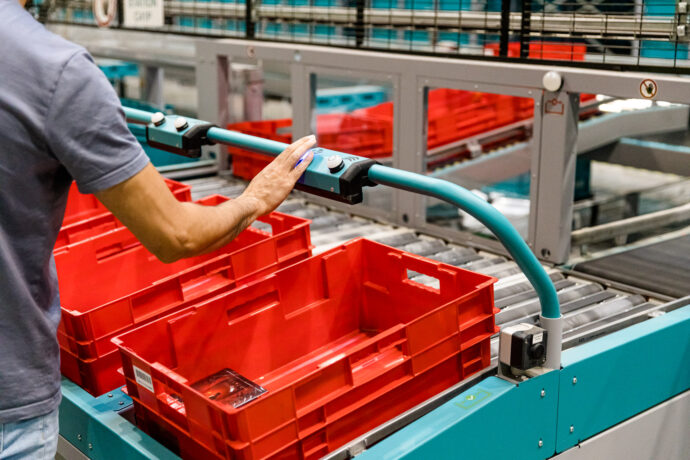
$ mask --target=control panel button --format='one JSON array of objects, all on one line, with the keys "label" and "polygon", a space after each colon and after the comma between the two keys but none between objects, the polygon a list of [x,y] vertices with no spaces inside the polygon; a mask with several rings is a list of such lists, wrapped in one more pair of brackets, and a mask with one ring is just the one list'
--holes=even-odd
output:
[{"label": "control panel button", "polygon": [[331,173],[335,173],[339,171],[343,168],[344,164],[343,158],[339,155],[332,155],[327,158],[327,166],[329,169]]},{"label": "control panel button", "polygon": [[189,126],[188,121],[183,117],[178,117],[177,119],[176,117],[174,124],[175,128],[179,131],[183,130]]},{"label": "control panel button", "polygon": [[165,115],[161,112],[157,112],[152,115],[151,120],[151,122],[155,125],[153,126],[158,126],[162,125],[165,121],[166,119]]}]

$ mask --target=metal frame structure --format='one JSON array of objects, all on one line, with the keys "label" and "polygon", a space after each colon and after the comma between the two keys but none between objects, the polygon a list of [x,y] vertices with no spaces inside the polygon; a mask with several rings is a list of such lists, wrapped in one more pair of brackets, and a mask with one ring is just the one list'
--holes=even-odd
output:
[{"label": "metal frame structure", "polygon": [[[244,114],[232,113],[226,96],[236,77],[229,71],[230,65],[245,64],[258,67],[264,62],[278,63],[289,71],[290,93],[293,104],[293,136],[306,135],[312,131],[315,84],[314,75],[372,79],[390,83],[394,105],[394,130],[392,166],[415,172],[426,172],[426,92],[429,87],[443,87],[499,93],[534,98],[536,108],[532,141],[462,163],[462,175],[509,177],[530,170],[532,178],[528,243],[542,260],[554,263],[566,263],[570,246],[570,226],[573,204],[569,194],[574,168],[573,143],[579,153],[615,142],[616,138],[632,134],[625,123],[631,122],[642,132],[651,124],[656,130],[677,129],[686,123],[687,107],[654,107],[641,113],[610,115],[606,123],[591,121],[580,123],[583,137],[579,136],[575,108],[565,111],[566,104],[574,105],[579,92],[598,93],[620,98],[641,98],[641,82],[652,79],[658,88],[652,100],[690,104],[690,83],[687,79],[666,74],[623,72],[529,64],[449,59],[433,56],[416,56],[318,46],[229,39],[203,39],[167,34],[118,30],[101,30],[98,39],[93,40],[91,27],[52,25],[53,30],[88,47],[93,54],[105,57],[134,60],[148,67],[176,66],[196,69],[199,117],[224,126],[227,122],[241,118]],[[454,241],[502,253],[500,245],[484,236],[454,230],[426,222],[425,199],[399,191],[372,191],[364,205],[341,209],[375,219],[402,224]],[[597,157],[612,157],[614,162],[632,165],[654,163],[665,172],[675,172],[687,153],[683,148],[670,149],[651,143],[633,143],[634,155],[625,156],[621,149],[631,143],[626,140],[611,152],[607,148],[595,153]],[[563,86],[558,93],[549,93],[543,88],[542,79],[545,72],[556,70],[563,78]],[[545,102],[555,98],[564,104],[564,116],[544,113]],[[227,169],[226,155],[218,155],[220,172]],[[170,171],[178,176],[190,171]],[[676,171],[685,175],[687,167]],[[551,173],[539,174],[540,168]],[[339,206],[316,199],[331,206]]]},{"label": "metal frame structure", "polygon": [[[223,69],[231,62],[258,64],[263,61],[275,61],[289,65],[293,108],[293,134],[296,138],[310,133],[315,90],[314,75],[339,75],[345,78],[371,78],[392,83],[394,111],[393,167],[419,173],[426,173],[426,93],[429,88],[440,87],[461,89],[534,98],[535,103],[533,137],[530,143],[531,168],[530,219],[528,243],[541,259],[553,263],[565,263],[570,252],[574,178],[578,125],[579,93],[599,93],[621,98],[640,98],[642,82],[653,80],[658,91],[648,99],[690,104],[690,81],[682,77],[659,74],[612,71],[538,65],[444,59],[437,57],[404,55],[309,45],[273,43],[231,39],[201,40],[196,41],[197,79],[202,118],[225,124],[228,111],[225,101],[227,74]],[[366,205],[343,210],[408,226],[458,242],[501,251],[496,242],[465,232],[459,232],[427,223],[424,198],[394,191],[390,210]],[[548,71],[557,71],[563,79],[563,87],[555,93],[545,90],[541,80]],[[561,109],[556,113],[550,112],[547,105],[557,103]],[[340,207],[329,202],[329,206]]]}]

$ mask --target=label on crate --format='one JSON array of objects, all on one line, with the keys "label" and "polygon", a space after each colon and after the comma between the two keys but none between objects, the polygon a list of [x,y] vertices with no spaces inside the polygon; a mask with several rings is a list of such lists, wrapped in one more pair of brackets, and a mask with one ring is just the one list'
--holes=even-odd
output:
[{"label": "label on crate", "polygon": [[123,0],[124,26],[136,28],[149,28],[162,27],[164,24],[164,19],[163,0]]},{"label": "label on crate", "polygon": [[136,366],[133,365],[133,368],[136,382],[153,393],[154,393],[154,389],[152,380],[151,375]]}]

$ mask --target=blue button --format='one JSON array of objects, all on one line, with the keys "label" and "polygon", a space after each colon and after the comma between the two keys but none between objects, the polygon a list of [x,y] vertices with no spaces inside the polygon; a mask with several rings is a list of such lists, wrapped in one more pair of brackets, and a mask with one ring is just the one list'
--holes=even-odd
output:
[{"label": "blue button", "polygon": [[317,151],[320,151],[320,149],[309,149],[303,154],[295,165],[296,168],[307,156],[308,156],[310,152],[313,152],[315,155]]}]

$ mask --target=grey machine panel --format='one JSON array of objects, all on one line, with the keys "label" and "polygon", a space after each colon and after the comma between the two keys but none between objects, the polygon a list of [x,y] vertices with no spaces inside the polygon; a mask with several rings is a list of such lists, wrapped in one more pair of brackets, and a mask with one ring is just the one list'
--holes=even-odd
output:
[{"label": "grey machine panel", "polygon": [[681,297],[690,295],[690,260],[688,256],[690,252],[690,235],[681,237],[638,248],[593,260],[577,264],[574,269],[581,272],[673,297]]},{"label": "grey machine panel", "polygon": [[687,391],[603,432],[552,458],[556,460],[611,460],[615,459],[636,460],[688,460],[690,456],[690,391]]}]

